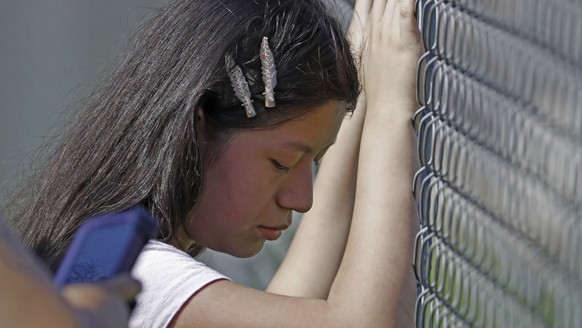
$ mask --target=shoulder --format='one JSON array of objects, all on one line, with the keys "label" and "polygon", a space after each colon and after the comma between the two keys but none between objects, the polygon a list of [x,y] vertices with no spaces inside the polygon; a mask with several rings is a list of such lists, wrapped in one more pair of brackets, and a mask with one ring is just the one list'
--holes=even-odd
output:
[{"label": "shoulder", "polygon": [[173,317],[186,301],[194,294],[212,282],[228,278],[191,257],[186,253],[170,245],[157,241],[150,241],[144,248],[137,261],[132,273],[143,285],[142,291],[137,298],[137,304],[130,321],[130,327],[166,327]]},{"label": "shoulder", "polygon": [[170,245],[157,241],[150,241],[144,248],[137,261],[134,269],[132,273],[136,278],[141,280],[145,291],[149,288],[161,287],[167,289],[175,285],[182,285],[186,283],[189,285],[183,287],[192,288],[191,286],[205,285],[207,279],[225,279],[226,277],[193,258],[188,254]]}]

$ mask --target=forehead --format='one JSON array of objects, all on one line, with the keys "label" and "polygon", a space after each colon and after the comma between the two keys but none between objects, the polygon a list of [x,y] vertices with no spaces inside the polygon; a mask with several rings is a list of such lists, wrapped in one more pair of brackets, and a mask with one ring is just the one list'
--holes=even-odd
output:
[{"label": "forehead", "polygon": [[339,101],[330,101],[315,108],[307,115],[285,123],[272,129],[243,131],[239,133],[233,138],[231,142],[240,143],[249,143],[248,146],[255,145],[269,145],[291,150],[301,151],[306,153],[317,152],[328,146],[334,142],[342,121],[346,114],[346,107],[344,103]]}]

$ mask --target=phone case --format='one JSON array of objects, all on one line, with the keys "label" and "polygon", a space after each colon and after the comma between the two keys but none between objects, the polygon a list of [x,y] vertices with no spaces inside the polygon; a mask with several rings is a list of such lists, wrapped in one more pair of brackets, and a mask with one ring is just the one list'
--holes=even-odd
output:
[{"label": "phone case", "polygon": [[93,282],[113,277],[119,273],[130,272],[141,250],[152,236],[156,227],[156,222],[147,209],[137,206],[120,212],[93,217],[86,220],[77,231],[55,275],[54,282],[58,286],[74,283]]}]

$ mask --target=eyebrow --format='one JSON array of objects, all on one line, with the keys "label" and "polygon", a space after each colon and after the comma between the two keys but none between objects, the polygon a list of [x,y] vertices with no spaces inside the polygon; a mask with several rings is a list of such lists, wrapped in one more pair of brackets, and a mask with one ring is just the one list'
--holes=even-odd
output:
[{"label": "eyebrow", "polygon": [[291,148],[297,150],[304,151],[302,152],[310,153],[314,150],[307,145],[303,143],[295,141],[288,141],[284,143],[283,142],[283,146],[287,148]]},{"label": "eyebrow", "polygon": [[[290,141],[283,143],[283,147],[290,148],[305,152],[306,153],[312,153],[313,149],[307,145],[303,143],[296,141]],[[324,151],[333,145],[336,141],[337,140],[333,140],[330,144],[322,148],[322,151]]]}]

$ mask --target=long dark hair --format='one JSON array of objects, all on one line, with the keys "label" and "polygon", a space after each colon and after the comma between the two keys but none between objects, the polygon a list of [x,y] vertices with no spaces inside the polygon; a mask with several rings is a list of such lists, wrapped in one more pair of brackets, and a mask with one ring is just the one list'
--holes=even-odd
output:
[{"label": "long dark hair", "polygon": [[[359,91],[357,72],[349,46],[338,22],[327,13],[325,6],[316,0],[178,0],[164,7],[136,35],[128,52],[102,85],[89,99],[84,109],[75,120],[62,143],[50,156],[46,164],[14,198],[9,211],[12,223],[23,239],[52,269],[56,267],[78,226],[89,216],[125,209],[137,204],[145,205],[159,221],[157,239],[167,241],[173,238],[176,229],[196,202],[202,187],[202,165],[198,148],[196,126],[196,110],[204,110],[210,136],[221,143],[233,133],[242,129],[269,128],[307,114],[315,107],[330,100],[345,101],[350,111],[354,108]],[[259,47],[263,36],[268,37],[278,70],[278,83],[275,89],[277,107],[264,109],[262,93],[264,86],[260,77]],[[251,119],[247,118],[241,103],[235,96],[226,72],[224,56],[227,52],[241,68],[249,83],[257,116]],[[188,251],[194,256],[201,249],[195,246]]]}]

